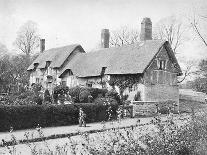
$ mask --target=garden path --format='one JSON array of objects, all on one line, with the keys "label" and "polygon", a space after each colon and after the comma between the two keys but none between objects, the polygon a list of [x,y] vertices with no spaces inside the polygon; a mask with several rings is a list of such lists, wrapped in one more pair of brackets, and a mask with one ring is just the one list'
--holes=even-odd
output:
[{"label": "garden path", "polygon": [[[55,135],[58,136],[58,135],[69,134],[76,134],[82,132],[92,132],[98,130],[106,129],[117,128],[121,128],[125,127],[132,126],[136,125],[138,122],[138,120],[140,120],[139,124],[149,124],[152,119],[152,117],[147,117],[143,118],[130,118],[122,119],[119,123],[118,121],[110,122],[103,122],[105,123],[99,122],[87,124],[87,126],[85,127],[79,127],[78,125],[64,126],[56,127],[52,127],[42,128],[42,130],[44,137],[48,137],[48,139],[55,139],[53,138],[49,138]],[[11,132],[13,133],[7,132],[0,132],[0,140],[4,139],[6,141],[10,141],[11,139],[11,138],[12,133],[17,140],[22,140],[26,139],[25,134],[27,132],[29,132],[29,139],[33,139],[41,137],[40,136],[36,129],[27,129],[25,130],[20,130]],[[164,122],[167,118],[166,115],[162,115],[161,117]]]}]

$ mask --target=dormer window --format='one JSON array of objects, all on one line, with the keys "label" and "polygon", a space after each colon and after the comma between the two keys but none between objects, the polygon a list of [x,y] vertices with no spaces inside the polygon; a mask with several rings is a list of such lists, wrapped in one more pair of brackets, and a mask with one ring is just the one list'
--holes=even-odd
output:
[{"label": "dormer window", "polygon": [[166,68],[166,60],[157,60],[159,61],[158,64],[158,69],[163,70]]},{"label": "dormer window", "polygon": [[46,68],[50,66],[51,62],[52,61],[46,61]]}]

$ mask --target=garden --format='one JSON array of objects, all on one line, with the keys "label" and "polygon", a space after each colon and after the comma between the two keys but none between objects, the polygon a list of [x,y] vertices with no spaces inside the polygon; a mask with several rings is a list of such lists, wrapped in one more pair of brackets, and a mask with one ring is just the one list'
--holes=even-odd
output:
[{"label": "garden", "polygon": [[[16,130],[33,128],[39,124],[43,127],[47,127],[62,126],[78,124],[79,110],[81,107],[87,116],[86,119],[86,123],[106,121],[110,119],[114,119],[116,116],[116,112],[120,103],[120,101],[118,93],[114,91],[108,91],[105,89],[92,88],[84,87],[75,87],[70,89],[66,86],[60,85],[54,88],[52,95],[47,88],[42,94],[42,87],[38,84],[34,84],[31,90],[28,90],[19,94],[14,94],[9,96],[2,101],[0,107],[0,131],[8,131],[11,127]],[[109,114],[109,109],[110,111],[110,117]]]},{"label": "garden", "polygon": [[[51,155],[74,154],[147,154],[160,155],[173,154],[177,155],[206,154],[207,150],[207,129],[206,118],[207,114],[203,105],[197,106],[189,106],[187,110],[182,110],[189,116],[186,120],[181,113],[177,114],[170,112],[171,101],[167,101],[159,104],[159,110],[157,114],[149,118],[152,120],[147,124],[140,124],[139,118],[136,125],[115,128],[105,129],[105,123],[108,122],[112,124],[121,122],[123,117],[120,107],[123,102],[117,92],[104,89],[91,88],[85,87],[79,87],[69,88],[62,85],[56,87],[51,95],[49,89],[42,93],[41,85],[33,85],[31,90],[24,91],[20,94],[13,94],[1,101],[0,110],[0,131],[4,133],[10,131],[11,138],[8,142],[2,139],[0,151],[12,155],[22,154],[25,147],[27,153],[34,155]],[[70,134],[63,137],[56,135],[54,139],[50,140],[45,137],[42,129],[48,127],[78,125],[79,108],[82,108],[86,114],[86,123],[100,122],[103,126],[103,129],[95,131],[83,132],[76,134]],[[38,142],[32,141],[31,137],[33,133],[25,132],[25,139],[23,144],[14,136],[13,132],[17,130],[35,129],[39,136]],[[163,121],[160,116],[164,116],[168,119]],[[189,101],[182,101],[182,103],[189,104]],[[191,105],[199,105],[196,103],[191,103]],[[198,111],[198,109],[203,111]]]}]

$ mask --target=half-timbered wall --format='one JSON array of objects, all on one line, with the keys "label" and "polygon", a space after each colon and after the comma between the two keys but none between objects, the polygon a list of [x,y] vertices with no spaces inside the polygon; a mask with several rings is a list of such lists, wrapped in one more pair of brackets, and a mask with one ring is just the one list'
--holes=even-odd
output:
[{"label": "half-timbered wall", "polygon": [[[174,66],[173,62],[170,58],[165,48],[162,48],[158,54],[151,63],[144,74],[145,93],[145,97],[144,97],[146,101],[152,101],[169,100],[173,100],[177,102],[178,102],[179,96],[179,92],[177,82],[177,70]],[[162,63],[165,62],[164,64]]]}]

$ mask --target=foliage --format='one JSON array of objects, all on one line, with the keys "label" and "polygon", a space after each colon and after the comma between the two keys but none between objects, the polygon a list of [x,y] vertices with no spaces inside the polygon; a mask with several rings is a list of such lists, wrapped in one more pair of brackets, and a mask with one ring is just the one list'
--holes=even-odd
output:
[{"label": "foliage", "polygon": [[69,87],[64,85],[59,85],[55,87],[54,90],[54,94],[67,94],[68,90],[69,92]]},{"label": "foliage", "polygon": [[5,54],[4,56],[0,57],[0,69],[1,67],[0,74],[0,83],[1,87],[0,88],[0,92],[18,93],[22,93],[22,92],[27,90],[28,83],[29,79],[29,76],[27,72],[27,68],[28,68],[33,58],[32,56],[30,61],[27,61],[27,59],[25,55],[20,55],[10,56]]},{"label": "foliage", "polygon": [[107,92],[107,90],[105,89],[92,88],[88,87],[81,87],[77,86],[69,89],[69,93],[73,99],[74,102],[77,103],[81,103],[85,101],[89,102],[88,101],[88,97],[91,96],[92,96],[93,100],[99,97],[105,97],[105,95]]},{"label": "foliage", "polygon": [[44,93],[44,102],[52,102],[50,94],[48,89],[46,89]]},{"label": "foliage", "polygon": [[174,111],[175,103],[176,102],[169,100],[165,101],[159,102],[158,106],[157,104],[158,112],[158,113],[165,114],[169,114],[171,112],[176,112]]},{"label": "foliage", "polygon": [[111,85],[113,87],[117,86],[119,88],[120,92],[121,101],[125,101],[123,99],[123,93],[126,88],[132,87],[140,82],[141,82],[141,78],[139,74],[134,74],[132,75],[115,75],[111,76],[111,77],[109,81],[109,85]]},{"label": "foliage", "polygon": [[134,99],[134,101],[141,101],[141,94],[138,90],[137,94],[135,94]]},{"label": "foliage", "polygon": [[113,89],[111,90],[110,90],[106,93],[106,97],[109,98],[115,99],[119,104],[120,102],[120,97],[118,93]]},{"label": "foliage", "polygon": [[[65,105],[50,105],[50,104],[42,106],[40,105],[29,105],[13,106],[1,105],[0,108],[0,131],[7,131],[11,125],[15,130],[32,128],[38,124],[40,124],[42,127],[57,126],[69,125],[78,124],[78,111],[80,107],[83,109],[87,116],[86,121],[87,123],[101,121],[105,121],[106,119],[106,105],[104,105],[104,102],[99,101],[99,103],[88,103]],[[116,113],[117,104],[112,103],[111,105],[114,112],[113,115],[117,114]]]},{"label": "foliage", "polygon": [[89,96],[91,96],[90,92],[88,90],[84,90],[82,91],[81,91],[79,95],[79,99],[80,103],[88,103],[89,101]]},{"label": "foliage", "polygon": [[[59,146],[59,143],[55,148],[55,150],[51,150],[47,142],[42,138],[43,142],[46,146],[43,154],[75,154],[106,154],[104,155],[116,154],[125,155],[123,154],[154,155],[185,155],[198,154],[196,155],[206,154],[207,148],[207,142],[206,113],[195,116],[191,116],[192,119],[183,118],[183,115],[177,115],[175,119],[171,113],[167,117],[167,121],[163,122],[159,115],[153,118],[150,126],[144,126],[137,124],[137,125],[121,129],[119,128],[115,128],[107,130],[102,129],[105,132],[98,132],[94,134],[86,133],[88,132],[81,133],[78,142],[73,139],[74,138],[68,137],[67,143],[63,145]],[[32,155],[41,151],[38,149],[43,149],[41,144],[41,148],[33,147],[32,148],[30,142],[27,145],[31,148]],[[4,146],[10,151],[15,150],[15,147],[9,146],[4,142]],[[37,130],[41,138],[44,137],[40,126]],[[12,144],[16,144],[15,136],[12,140]],[[28,134],[24,134],[28,137]]]},{"label": "foliage", "polygon": [[191,81],[187,83],[189,85],[187,86],[197,91],[207,93],[207,60],[204,60],[204,59],[200,61],[198,66],[197,75],[199,75],[198,77]]}]

